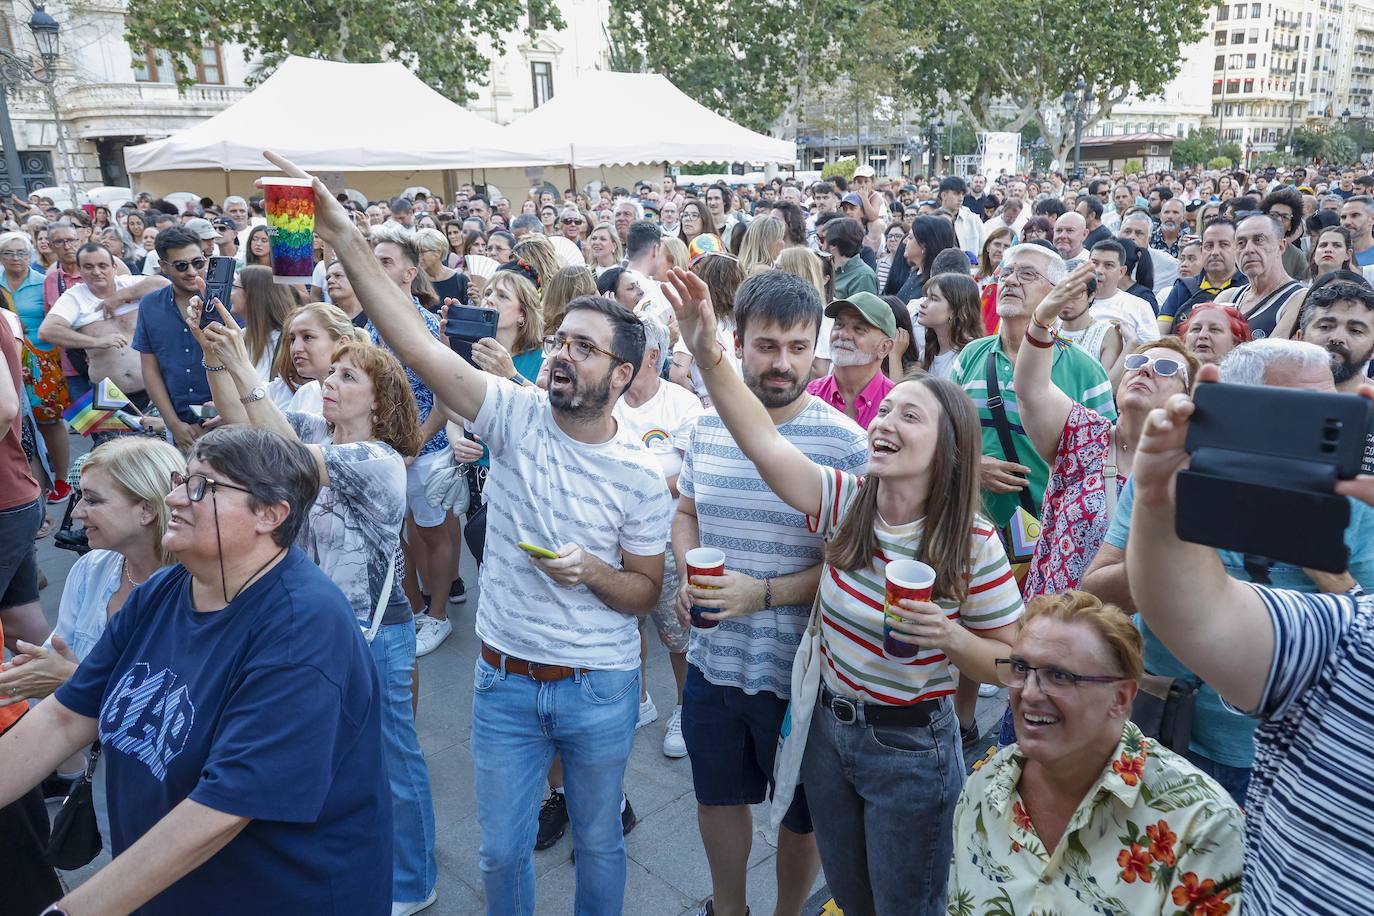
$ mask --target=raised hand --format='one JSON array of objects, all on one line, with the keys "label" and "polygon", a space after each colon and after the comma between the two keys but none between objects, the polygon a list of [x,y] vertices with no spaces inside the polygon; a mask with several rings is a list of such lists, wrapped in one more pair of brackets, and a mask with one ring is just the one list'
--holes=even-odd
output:
[{"label": "raised hand", "polygon": [[709,289],[701,278],[687,270],[676,267],[669,270],[667,283],[662,288],[676,316],[681,337],[698,362],[709,366],[717,360],[716,352],[720,345],[716,335],[716,320],[710,297]]},{"label": "raised hand", "polygon": [[[351,233],[359,232],[348,211],[329,191],[320,179],[310,174],[289,160],[271,151],[264,151],[264,157],[289,177],[312,180],[315,199],[315,231],[330,245],[336,247]],[[254,185],[261,187],[260,179]]]},{"label": "raised hand", "polygon": [[1065,308],[1082,300],[1086,296],[1088,279],[1094,273],[1091,264],[1085,263],[1078,267],[1052,289],[1035,309],[1034,316],[1037,322],[1043,325],[1051,325],[1060,315]]}]

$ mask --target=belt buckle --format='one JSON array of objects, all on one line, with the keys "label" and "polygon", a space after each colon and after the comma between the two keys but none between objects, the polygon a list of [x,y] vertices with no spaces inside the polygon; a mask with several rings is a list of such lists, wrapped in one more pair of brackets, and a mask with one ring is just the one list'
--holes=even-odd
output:
[{"label": "belt buckle", "polygon": [[527,662],[529,676],[533,680],[541,682],[548,680],[553,680],[553,678],[544,678],[540,676],[540,670],[549,669],[560,667],[558,666],[531,662]]},{"label": "belt buckle", "polygon": [[841,724],[852,725],[858,721],[858,708],[856,703],[844,697],[838,696],[833,696],[830,701],[830,708],[832,713]]}]

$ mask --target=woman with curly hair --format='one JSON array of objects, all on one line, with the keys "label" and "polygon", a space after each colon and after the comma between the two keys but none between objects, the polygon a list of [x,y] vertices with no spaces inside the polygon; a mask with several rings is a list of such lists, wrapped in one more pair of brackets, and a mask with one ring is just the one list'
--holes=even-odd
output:
[{"label": "woman with curly hair", "polygon": [[204,350],[213,397],[226,425],[253,425],[305,443],[317,463],[321,487],[295,542],[343,590],[368,641],[382,688],[381,712],[384,755],[391,791],[394,828],[392,898],[395,904],[418,904],[432,898],[437,878],[433,807],[428,773],[415,730],[411,693],[417,631],[396,568],[400,560],[400,536],[406,512],[406,457],[415,456],[421,447],[418,408],[405,372],[394,356],[372,343],[345,342],[334,351],[328,376],[322,381],[323,415],[281,412],[264,394],[240,330],[225,307],[217,307],[222,321],[200,329],[200,300],[193,300],[186,317],[187,326]]}]

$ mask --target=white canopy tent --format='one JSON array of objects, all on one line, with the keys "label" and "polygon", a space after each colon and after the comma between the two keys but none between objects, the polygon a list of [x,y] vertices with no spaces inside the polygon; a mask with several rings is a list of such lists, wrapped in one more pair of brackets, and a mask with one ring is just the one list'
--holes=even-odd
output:
[{"label": "white canopy tent", "polygon": [[[125,148],[126,166],[136,187],[161,192],[187,187],[248,193],[254,177],[273,170],[261,153],[269,148],[318,173],[338,172],[353,175],[348,184],[379,185],[378,197],[410,184],[442,185],[442,170],[531,165],[557,162],[512,142],[507,128],[493,123],[440,95],[399,63],[354,64],[290,56],[252,93],[207,121],[162,140]],[[363,178],[359,172],[384,173]]]},{"label": "white canopy tent", "polygon": [[580,74],[574,83],[561,88],[553,98],[509,126],[508,141],[533,154],[528,166],[552,162],[577,168],[659,163],[683,164],[718,161],[793,164],[796,158],[796,144],[760,134],[739,125],[697,103],[662,75],[597,71]]}]

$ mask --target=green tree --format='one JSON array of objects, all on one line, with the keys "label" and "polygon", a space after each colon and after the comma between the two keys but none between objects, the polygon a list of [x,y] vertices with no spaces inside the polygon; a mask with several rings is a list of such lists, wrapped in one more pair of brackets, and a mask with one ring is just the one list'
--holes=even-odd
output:
[{"label": "green tree", "polygon": [[1235,142],[1222,143],[1217,131],[1212,128],[1201,128],[1193,131],[1186,137],[1174,143],[1171,154],[1173,163],[1180,167],[1200,165],[1218,157],[1224,157],[1236,162],[1243,158],[1243,151]]},{"label": "green tree", "polygon": [[126,37],[132,48],[152,47],[167,50],[172,56],[179,84],[194,82],[195,59],[203,46],[213,43],[240,43],[248,55],[262,57],[258,79],[268,75],[289,54],[352,62],[400,61],[436,90],[459,104],[473,97],[469,86],[485,84],[492,55],[502,52],[502,34],[521,28],[532,35],[534,22],[544,29],[557,30],[565,25],[553,0],[129,0],[126,16]]},{"label": "green tree", "polygon": [[866,4],[857,0],[611,0],[610,34],[621,68],[662,73],[687,94],[709,108],[752,129],[790,136],[795,130],[802,98],[809,98],[811,87],[826,85],[844,71],[844,62],[866,51],[865,33],[858,27]]},{"label": "green tree", "polygon": [[1143,5],[1133,0],[1000,0],[994,4],[955,0],[887,0],[894,5],[891,20],[913,37],[911,51],[891,59],[893,75],[918,104],[930,108],[957,107],[974,129],[1017,131],[1033,121],[1061,163],[1072,145],[1074,122],[1066,113],[1063,97],[1081,77],[1087,86],[1084,130],[1109,117],[1114,107],[1129,95],[1148,97],[1159,93],[1176,73],[1183,48],[1201,36],[1210,0],[1163,0]]}]

